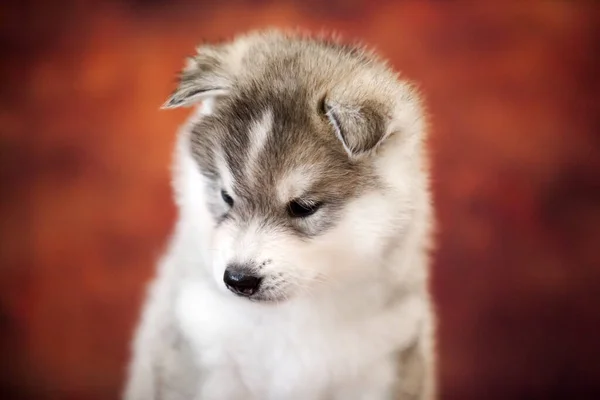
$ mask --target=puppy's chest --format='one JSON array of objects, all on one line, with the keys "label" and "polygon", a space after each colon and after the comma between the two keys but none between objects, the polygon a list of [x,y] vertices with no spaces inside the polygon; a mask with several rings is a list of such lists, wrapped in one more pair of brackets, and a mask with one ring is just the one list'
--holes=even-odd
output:
[{"label": "puppy's chest", "polygon": [[177,302],[177,315],[184,334],[192,344],[203,375],[200,379],[218,389],[222,384],[239,387],[237,394],[246,398],[275,399],[321,399],[338,384],[361,374],[373,351],[373,345],[369,338],[361,337],[361,329],[352,330],[335,323],[328,323],[326,318],[302,319],[283,314],[270,315],[265,309],[257,313],[245,312],[238,301],[227,302],[212,292],[191,284],[183,287]]}]

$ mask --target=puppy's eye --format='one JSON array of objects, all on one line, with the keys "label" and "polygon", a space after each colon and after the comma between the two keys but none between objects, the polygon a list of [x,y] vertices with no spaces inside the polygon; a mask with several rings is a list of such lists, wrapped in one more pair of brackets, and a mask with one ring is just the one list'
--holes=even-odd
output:
[{"label": "puppy's eye", "polygon": [[234,201],[232,197],[224,190],[221,190],[221,196],[224,202],[230,207],[232,207],[234,203]]},{"label": "puppy's eye", "polygon": [[322,203],[306,203],[296,200],[294,200],[288,203],[288,213],[291,217],[296,218],[304,218],[309,216],[313,214],[321,207]]}]

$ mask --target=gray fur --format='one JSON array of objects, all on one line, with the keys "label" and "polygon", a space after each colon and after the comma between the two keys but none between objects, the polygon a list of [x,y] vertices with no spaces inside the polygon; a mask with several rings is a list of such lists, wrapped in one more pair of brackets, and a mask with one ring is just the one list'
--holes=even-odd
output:
[{"label": "gray fur", "polygon": [[[359,153],[372,149],[384,136],[384,108],[364,101],[356,110],[346,108],[335,111],[330,107],[325,111],[321,107],[332,79],[349,66],[335,64],[332,57],[344,56],[353,65],[350,70],[370,61],[361,50],[325,41],[318,42],[300,41],[274,36],[250,49],[242,61],[239,74],[227,74],[221,65],[225,50],[213,47],[200,49],[200,55],[195,59],[196,69],[182,73],[181,84],[167,104],[184,103],[187,96],[196,96],[198,91],[212,90],[211,79],[220,79],[229,83],[217,90],[230,90],[229,94],[218,101],[215,113],[199,122],[192,132],[192,147],[201,171],[213,181],[219,179],[216,164],[217,152],[222,151],[236,183],[233,195],[237,202],[228,216],[233,219],[248,220],[257,213],[275,226],[309,237],[319,234],[335,223],[338,209],[351,198],[358,196],[371,186],[377,184],[377,177],[371,173],[369,164],[349,158],[330,123],[330,114],[340,121],[342,135],[349,147]],[[316,182],[307,195],[326,204],[328,217],[309,227],[286,216],[286,204],[278,204],[274,191],[282,174],[308,164],[324,166],[329,172]],[[274,118],[272,131],[255,169],[262,171],[259,181],[243,175],[250,145],[249,128],[267,109],[271,110]],[[324,58],[320,63],[311,63],[305,52],[315,52],[315,57]]]}]

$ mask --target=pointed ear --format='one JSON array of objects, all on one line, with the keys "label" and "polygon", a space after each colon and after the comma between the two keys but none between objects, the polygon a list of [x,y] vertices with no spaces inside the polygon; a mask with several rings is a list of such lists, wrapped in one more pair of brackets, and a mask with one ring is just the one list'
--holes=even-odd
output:
[{"label": "pointed ear", "polygon": [[178,86],[168,100],[163,104],[161,108],[166,109],[189,106],[195,105],[206,99],[215,98],[226,95],[231,87],[231,78],[228,73],[224,64],[226,54],[224,48],[220,46],[203,46],[198,49],[198,54],[188,59],[188,63],[180,75]]},{"label": "pointed ear", "polygon": [[353,75],[351,79],[336,83],[328,92],[322,101],[322,111],[326,116],[337,137],[350,157],[356,159],[371,154],[394,137],[422,139],[426,123],[419,93],[413,85],[406,81],[398,80],[396,76],[387,70],[369,71],[362,74]]},{"label": "pointed ear", "polygon": [[388,126],[387,107],[374,101],[363,101],[362,103],[351,105],[342,104],[332,99],[323,99],[323,107],[325,114],[333,128],[337,137],[341,142],[349,156],[357,158],[373,150],[384,140],[388,133],[387,130]]}]

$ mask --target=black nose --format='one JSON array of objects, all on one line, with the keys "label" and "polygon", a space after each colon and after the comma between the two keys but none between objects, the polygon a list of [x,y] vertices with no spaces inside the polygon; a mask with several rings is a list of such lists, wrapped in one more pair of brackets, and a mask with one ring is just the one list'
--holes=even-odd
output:
[{"label": "black nose", "polygon": [[257,291],[262,279],[253,274],[245,267],[237,265],[230,265],[225,271],[223,279],[227,287],[233,292],[239,295],[246,296],[250,296]]}]

